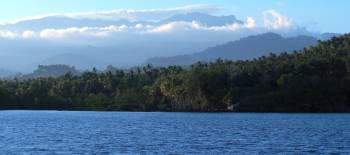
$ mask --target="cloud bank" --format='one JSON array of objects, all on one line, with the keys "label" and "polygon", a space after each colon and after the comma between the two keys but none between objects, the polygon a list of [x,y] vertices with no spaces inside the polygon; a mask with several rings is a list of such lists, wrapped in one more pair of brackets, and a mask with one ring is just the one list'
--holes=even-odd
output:
[{"label": "cloud bank", "polygon": [[172,8],[158,9],[143,9],[139,10],[133,9],[119,9],[107,11],[90,12],[68,13],[53,13],[49,14],[23,18],[11,21],[10,24],[14,24],[22,22],[43,19],[49,17],[58,17],[56,16],[68,17],[74,19],[88,19],[111,20],[119,20],[123,19],[135,21],[155,21],[167,18],[167,17],[172,16],[177,14],[192,13],[196,12],[197,13],[204,13],[209,14],[214,13],[220,10],[220,8],[215,6],[204,4],[193,4],[195,5],[190,5]]},{"label": "cloud bank", "polygon": [[0,30],[0,38],[16,38],[17,36],[18,35],[14,32],[9,31],[5,30]]},{"label": "cloud bank", "polygon": [[[4,25],[0,25],[0,49],[2,56],[0,59],[0,68],[9,68],[15,70],[25,70],[30,63],[33,67],[38,64],[49,64],[53,63],[60,64],[69,64],[83,68],[100,67],[104,65],[112,64],[118,66],[127,66],[140,64],[145,62],[147,58],[161,56],[165,56],[184,55],[202,51],[207,48],[252,35],[268,32],[276,32],[288,36],[304,35],[310,33],[305,29],[301,29],[286,15],[275,10],[268,10],[261,12],[260,17],[246,17],[238,19],[234,16],[214,16],[221,8],[203,4],[193,5],[173,8],[161,9],[147,9],[143,10],[121,9],[109,11],[75,13],[53,14],[21,19]],[[84,62],[79,60],[85,58]]]},{"label": "cloud bank", "polygon": [[[224,25],[207,26],[202,24],[194,19],[192,22],[178,21],[172,21],[168,23],[159,24],[155,22],[150,24],[146,24],[141,20],[139,24],[136,19],[140,19],[145,18],[150,19],[150,17],[160,19],[160,16],[167,16],[179,13],[200,12],[215,12],[219,8],[207,5],[192,5],[183,7],[164,9],[136,10],[117,10],[106,12],[81,13],[67,14],[64,15],[71,18],[85,18],[108,19],[112,19],[114,20],[124,18],[136,20],[133,25],[109,25],[97,27],[91,27],[87,26],[83,27],[56,28],[48,28],[40,30],[29,30],[18,31],[0,30],[0,38],[21,39],[29,39],[33,38],[40,39],[49,39],[53,40],[82,37],[83,38],[90,37],[103,38],[110,37],[114,35],[117,36],[121,32],[141,35],[148,34],[168,34],[180,32],[190,32],[199,31],[203,33],[215,31],[233,32],[242,31],[250,31],[261,32],[284,29],[289,29],[294,26],[291,20],[286,16],[274,10],[267,10],[262,13],[263,25],[259,25],[253,17],[247,17],[246,22],[242,23],[238,22]],[[53,15],[48,16],[36,17],[15,22],[16,23],[33,20],[42,20]]]},{"label": "cloud bank", "polygon": [[[179,34],[186,35],[191,39],[197,39],[189,37],[194,33],[200,33],[206,36],[224,34],[229,34],[236,35],[234,38],[244,37],[243,33],[251,34],[255,34],[267,32],[280,32],[286,35],[298,35],[308,33],[305,28],[301,30],[288,16],[273,9],[267,10],[262,12],[260,17],[254,18],[261,18],[257,20],[252,17],[248,16],[244,22],[240,22],[240,20],[231,20],[236,22],[218,25],[219,24],[213,24],[209,26],[198,20],[194,17],[192,21],[186,20],[167,21],[167,19],[171,19],[172,16],[180,14],[184,15],[192,13],[201,13],[206,15],[215,13],[220,11],[219,7],[203,4],[192,5],[172,8],[160,9],[145,9],[141,10],[129,9],[120,9],[109,11],[91,12],[71,13],[53,14],[20,19],[4,25],[0,25],[0,38],[28,40],[31,39],[42,40],[74,42],[83,43],[85,38],[94,41],[119,38],[120,42],[127,36],[140,37],[149,37],[153,35],[157,36],[161,35],[170,38]],[[205,23],[211,22],[215,16],[211,16]],[[39,22],[40,28],[34,29]],[[218,21],[223,20],[217,16]],[[256,22],[261,20],[262,18],[262,23]],[[224,23],[215,21],[214,23]]]}]

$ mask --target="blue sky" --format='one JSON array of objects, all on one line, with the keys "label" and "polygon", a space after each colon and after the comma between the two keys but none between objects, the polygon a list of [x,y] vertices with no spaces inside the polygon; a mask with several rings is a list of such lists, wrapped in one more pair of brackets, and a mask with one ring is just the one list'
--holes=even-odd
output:
[{"label": "blue sky", "polygon": [[221,8],[222,10],[217,14],[232,14],[243,20],[248,16],[254,17],[258,22],[261,17],[261,13],[266,10],[273,9],[278,11],[288,16],[293,22],[302,27],[306,27],[310,30],[322,32],[349,32],[350,24],[348,6],[350,6],[350,0],[284,0],[126,0],[46,0],[4,0],[0,2],[0,22],[6,22],[20,18],[52,13],[66,13],[92,11],[106,11],[116,9],[141,9],[164,8],[170,8],[195,4],[204,4],[213,5]]}]

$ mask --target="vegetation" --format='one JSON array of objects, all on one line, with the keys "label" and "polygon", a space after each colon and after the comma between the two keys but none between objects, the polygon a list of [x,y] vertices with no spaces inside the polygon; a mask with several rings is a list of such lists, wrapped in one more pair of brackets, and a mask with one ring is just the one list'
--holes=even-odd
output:
[{"label": "vegetation", "polygon": [[273,54],[248,61],[230,61],[218,60],[212,63],[197,63],[186,68],[177,66],[173,66],[165,68],[154,68],[150,65],[130,70],[119,70],[112,67],[104,72],[91,71],[76,75],[68,74],[56,78],[52,77],[45,77],[30,79],[0,80],[0,108],[5,109],[34,109],[79,110],[112,110],[165,111],[227,111],[228,109],[236,111],[267,112],[350,112],[350,33],[333,39],[329,41],[321,42],[316,46],[289,54],[283,53],[278,55]]},{"label": "vegetation", "polygon": [[73,67],[66,65],[50,65],[46,66],[42,65],[39,65],[37,69],[32,72],[34,73],[19,75],[15,76],[19,79],[30,79],[42,77],[59,77],[69,73],[73,75],[80,75],[81,73]]}]

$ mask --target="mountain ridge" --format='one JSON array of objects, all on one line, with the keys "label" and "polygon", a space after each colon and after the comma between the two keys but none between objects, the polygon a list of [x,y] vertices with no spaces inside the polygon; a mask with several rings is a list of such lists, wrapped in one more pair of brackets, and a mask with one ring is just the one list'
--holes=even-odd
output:
[{"label": "mountain ridge", "polygon": [[299,50],[304,48],[310,46],[314,45],[318,43],[318,39],[308,36],[302,36],[291,37],[285,38],[280,35],[275,33],[270,32],[262,34],[251,36],[234,41],[231,41],[227,43],[207,48],[206,50],[189,55],[179,55],[171,57],[158,57],[149,59],[147,62],[156,66],[182,65],[188,65],[194,63],[198,61],[211,61],[220,58],[230,60],[246,60],[255,58],[266,55],[270,53],[290,52],[295,50]]},{"label": "mountain ridge", "polygon": [[169,23],[174,22],[180,21],[189,22],[195,21],[208,26],[223,26],[229,24],[238,23],[242,24],[243,22],[237,19],[234,15],[220,16],[216,16],[208,14],[200,13],[188,13],[186,14],[178,14],[174,15],[162,20],[156,21],[130,21],[132,20],[118,18],[114,19],[100,19],[78,18],[73,18],[68,16],[60,15],[53,15],[40,18],[35,18],[2,25],[0,25],[0,28],[13,31],[24,31],[29,29],[39,31],[37,30],[50,29],[61,29],[73,27],[105,27],[113,25],[118,25],[135,26],[138,24],[158,26]]},{"label": "mountain ridge", "polygon": [[179,14],[172,16],[167,19],[160,21],[159,23],[163,24],[171,22],[178,21],[190,22],[195,21],[207,26],[222,26],[235,23],[243,24],[243,22],[237,19],[234,15],[222,16],[215,16],[207,14],[199,13],[190,13],[186,14]]}]

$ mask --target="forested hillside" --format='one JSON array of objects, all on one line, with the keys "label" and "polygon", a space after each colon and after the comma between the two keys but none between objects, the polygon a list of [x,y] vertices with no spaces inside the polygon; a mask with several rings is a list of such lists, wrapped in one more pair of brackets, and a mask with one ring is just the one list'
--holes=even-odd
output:
[{"label": "forested hillside", "polygon": [[16,80],[0,81],[0,109],[40,109],[93,110],[126,110],[149,111],[225,111],[229,110],[238,111],[263,112],[350,112],[350,33],[324,42],[320,42],[317,46],[294,52],[290,54],[282,53],[278,55],[274,54],[247,61],[232,61],[218,60],[213,63],[197,63],[187,67],[173,66],[165,68],[154,68],[149,65],[133,70],[112,70],[101,73],[94,70],[78,76],[67,74],[60,77],[36,78],[28,80]]}]

